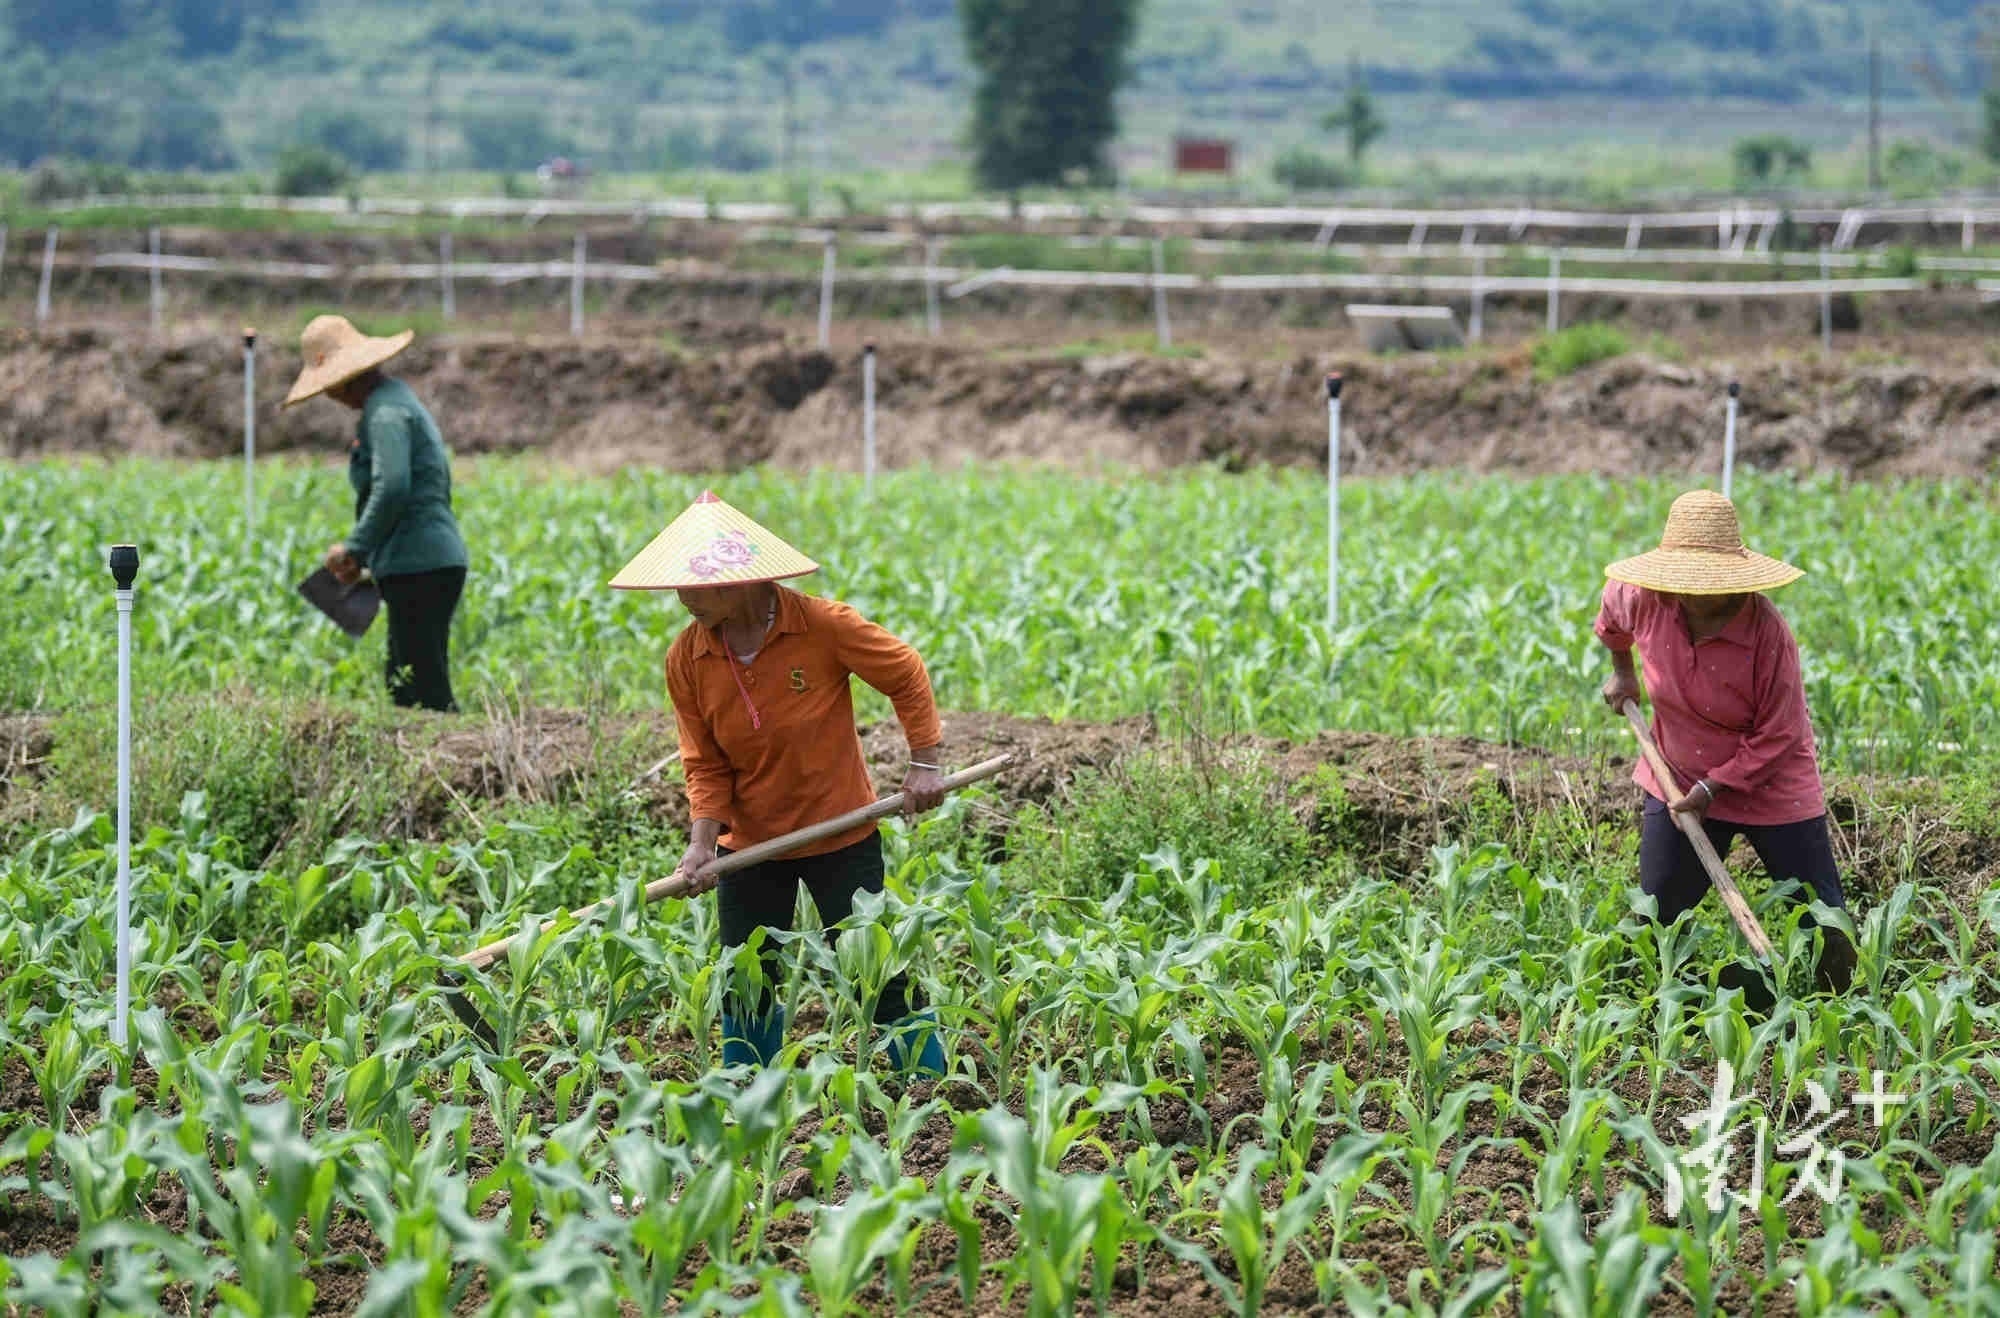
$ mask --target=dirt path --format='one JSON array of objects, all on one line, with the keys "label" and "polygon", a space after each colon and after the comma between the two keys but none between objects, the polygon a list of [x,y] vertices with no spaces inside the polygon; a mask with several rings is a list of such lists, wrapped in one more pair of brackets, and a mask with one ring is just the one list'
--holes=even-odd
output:
[{"label": "dirt path", "polygon": [[[887,466],[995,461],[1164,468],[1187,464],[1312,466],[1324,463],[1323,373],[1338,366],[1348,375],[1346,469],[1363,476],[1441,469],[1512,473],[1673,471],[1720,462],[1725,381],[1746,380],[1740,460],[1757,467],[1870,476],[1984,474],[2000,456],[2000,370],[1985,365],[1867,366],[1772,353],[1699,369],[1632,355],[1544,383],[1521,351],[1429,359],[1358,359],[1330,354],[1185,360],[1131,354],[996,353],[917,340],[885,344],[880,365],[880,455]],[[681,321],[678,351],[644,341],[451,337],[420,340],[401,365],[461,453],[537,451],[563,463],[600,471],[635,464],[690,471],[730,470],[761,463],[797,468],[853,465],[859,458],[860,353],[797,348],[739,324]],[[240,347],[211,334],[155,344],[121,331],[0,333],[0,452],[15,458],[70,452],[196,457],[241,451]],[[352,422],[334,407],[308,407],[280,416],[274,406],[297,367],[293,347],[281,343],[260,354],[261,448],[339,453]]]}]

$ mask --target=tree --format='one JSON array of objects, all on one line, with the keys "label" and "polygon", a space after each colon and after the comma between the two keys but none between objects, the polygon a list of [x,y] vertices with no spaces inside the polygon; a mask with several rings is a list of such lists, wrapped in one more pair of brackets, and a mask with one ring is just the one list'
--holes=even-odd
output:
[{"label": "tree", "polygon": [[1739,181],[1747,185],[1768,183],[1776,179],[1805,175],[1811,170],[1811,151],[1805,144],[1782,134],[1768,133],[1741,139],[1735,144],[1732,152],[1735,172]]},{"label": "tree", "polygon": [[1101,177],[1109,172],[1104,150],[1117,133],[1116,92],[1130,74],[1128,52],[1137,28],[1138,0],[960,0],[959,15],[969,57],[978,72],[972,123],[976,174],[987,187],[1011,191],[1037,183],[1060,183],[1077,170]]},{"label": "tree", "polygon": [[220,114],[209,104],[193,96],[174,93],[148,106],[141,119],[137,138],[128,161],[139,168],[165,170],[214,170],[231,168],[235,163]]},{"label": "tree", "polygon": [[275,178],[275,189],[280,196],[305,196],[335,194],[351,180],[352,173],[346,161],[325,148],[307,144],[288,146],[279,156]]},{"label": "tree", "polygon": [[1387,132],[1387,126],[1375,108],[1372,96],[1357,66],[1351,66],[1348,88],[1340,108],[1326,114],[1322,120],[1322,128],[1329,132],[1345,132],[1348,140],[1348,154],[1351,163],[1358,167],[1370,146]]},{"label": "tree", "polygon": [[551,126],[547,114],[538,107],[523,103],[494,105],[466,112],[460,119],[460,128],[475,168],[493,171],[532,168],[552,156],[565,153],[565,144]]}]

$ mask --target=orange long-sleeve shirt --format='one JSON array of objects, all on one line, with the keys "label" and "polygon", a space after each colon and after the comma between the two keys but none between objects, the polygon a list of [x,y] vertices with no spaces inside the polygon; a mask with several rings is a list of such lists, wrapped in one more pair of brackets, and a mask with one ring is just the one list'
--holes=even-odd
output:
[{"label": "orange long-sleeve shirt", "polygon": [[[735,851],[867,805],[876,800],[855,722],[850,676],[859,677],[890,699],[910,745],[926,748],[941,741],[941,727],[926,669],[915,649],[843,603],[812,597],[780,586],[773,628],[748,666],[735,659],[706,627],[692,623],[676,638],[665,659],[666,682],[677,720],[682,760],[693,817],[718,819],[727,825],[720,844]],[[824,854],[861,841],[876,828],[866,824],[801,851],[802,855]]]}]

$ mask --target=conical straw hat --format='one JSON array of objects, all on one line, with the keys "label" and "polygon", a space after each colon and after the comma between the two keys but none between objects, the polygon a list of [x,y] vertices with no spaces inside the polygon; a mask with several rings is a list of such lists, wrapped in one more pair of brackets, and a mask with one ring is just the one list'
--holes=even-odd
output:
[{"label": "conical straw hat", "polygon": [[282,404],[286,409],[383,364],[404,350],[414,338],[414,331],[407,330],[390,337],[371,337],[360,332],[345,317],[324,314],[313,319],[302,333],[301,348],[305,366]]},{"label": "conical straw hat", "polygon": [[1717,492],[1703,490],[1684,494],[1673,502],[1659,548],[1609,565],[1604,571],[1609,578],[1656,591],[1688,595],[1719,595],[1759,592],[1787,585],[1803,576],[1803,571],[1779,560],[1753,552],[1744,546],[1734,503]]},{"label": "conical straw hat", "polygon": [[757,583],[797,577],[816,571],[819,565],[708,490],[704,493],[637,555],[609,582],[613,589],[662,590]]}]

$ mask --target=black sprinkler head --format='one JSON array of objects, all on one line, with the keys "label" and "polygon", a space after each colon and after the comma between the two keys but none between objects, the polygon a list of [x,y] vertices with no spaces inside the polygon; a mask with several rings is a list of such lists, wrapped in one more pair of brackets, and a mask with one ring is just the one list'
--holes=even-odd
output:
[{"label": "black sprinkler head", "polygon": [[132,588],[139,567],[139,557],[136,546],[126,544],[113,546],[109,555],[109,567],[117,589],[124,590]]}]

